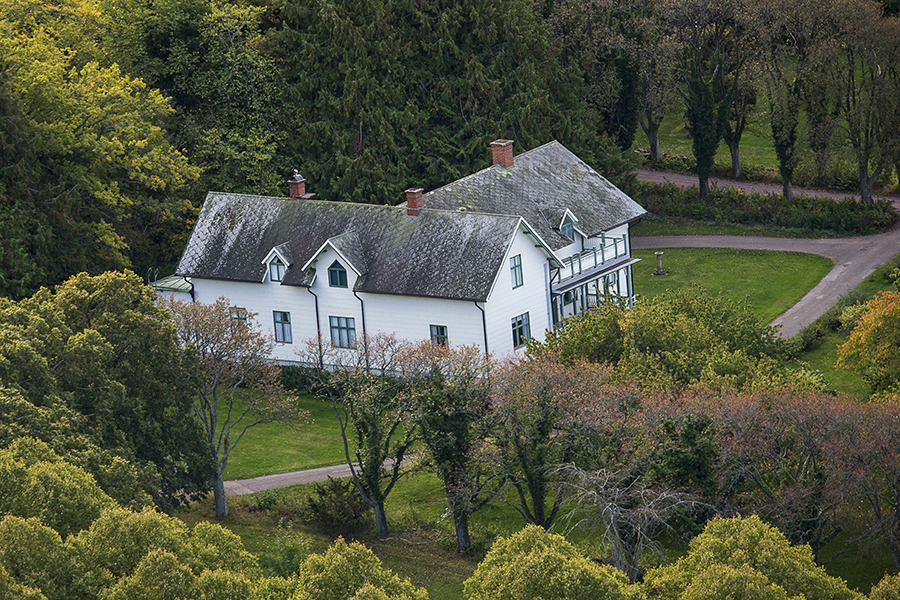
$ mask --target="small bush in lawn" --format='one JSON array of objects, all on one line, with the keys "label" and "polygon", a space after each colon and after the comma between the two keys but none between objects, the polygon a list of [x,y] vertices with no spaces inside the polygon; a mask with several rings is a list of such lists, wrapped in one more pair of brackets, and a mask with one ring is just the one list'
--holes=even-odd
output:
[{"label": "small bush in lawn", "polygon": [[278,493],[274,490],[266,490],[256,493],[254,496],[258,508],[267,512],[273,510],[278,504],[280,499]]},{"label": "small bush in lawn", "polygon": [[308,513],[314,521],[328,528],[346,531],[351,531],[368,524],[370,507],[362,498],[351,478],[341,479],[334,479],[330,477],[327,481],[315,484],[313,493],[308,497]]}]

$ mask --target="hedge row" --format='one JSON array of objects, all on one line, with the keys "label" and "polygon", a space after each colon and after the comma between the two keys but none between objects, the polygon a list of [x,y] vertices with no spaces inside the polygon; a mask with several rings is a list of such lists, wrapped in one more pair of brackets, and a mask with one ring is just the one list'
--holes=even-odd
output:
[{"label": "hedge row", "polygon": [[867,205],[850,198],[838,200],[828,198],[794,195],[794,202],[785,202],[781,194],[765,194],[748,192],[740,188],[712,189],[707,199],[699,199],[697,187],[683,189],[671,183],[664,184],[642,183],[636,200],[650,212],[658,215],[718,223],[730,223],[799,229],[841,235],[863,235],[887,229],[897,222],[899,216],[889,201],[877,200]]}]

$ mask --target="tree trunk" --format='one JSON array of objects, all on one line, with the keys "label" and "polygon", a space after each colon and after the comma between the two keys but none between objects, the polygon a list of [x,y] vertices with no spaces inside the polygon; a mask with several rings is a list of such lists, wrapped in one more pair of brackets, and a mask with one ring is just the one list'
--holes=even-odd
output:
[{"label": "tree trunk", "polygon": [[737,141],[727,142],[730,151],[732,166],[732,177],[739,180],[742,176],[742,169],[739,148],[739,144]]},{"label": "tree trunk", "polygon": [[860,199],[863,204],[871,204],[873,200],[873,187],[878,178],[878,169],[871,177],[868,173],[868,168],[865,166],[860,166],[859,172],[860,176]]},{"label": "tree trunk", "polygon": [[705,177],[700,175],[699,180],[699,198],[704,199],[709,196],[709,191],[708,176]]},{"label": "tree trunk", "polygon": [[217,470],[214,491],[214,495],[216,511],[216,517],[219,518],[228,516],[229,512],[225,490],[223,474],[221,471]]},{"label": "tree trunk", "polygon": [[790,179],[785,178],[783,181],[783,198],[786,203],[793,203],[792,183]]},{"label": "tree trunk", "polygon": [[383,502],[376,502],[374,508],[376,524],[377,534],[379,538],[386,538],[389,534],[389,529],[384,508]]},{"label": "tree trunk", "polygon": [[458,511],[454,511],[454,518],[457,542],[457,549],[459,553],[463,553],[467,551],[471,544],[468,525],[468,514],[463,510]]},{"label": "tree trunk", "polygon": [[656,128],[650,129],[646,132],[648,137],[649,142],[650,158],[652,166],[658,167],[661,161],[661,154],[658,129],[658,127]]}]

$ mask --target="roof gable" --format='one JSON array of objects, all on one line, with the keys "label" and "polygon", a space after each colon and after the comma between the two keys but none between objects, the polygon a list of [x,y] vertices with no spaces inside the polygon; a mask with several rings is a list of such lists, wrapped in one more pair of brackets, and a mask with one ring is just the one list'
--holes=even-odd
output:
[{"label": "roof gable", "polygon": [[423,198],[425,207],[450,210],[464,208],[468,210],[502,214],[513,214],[523,216],[554,251],[569,245],[572,241],[559,233],[559,226],[568,211],[574,218],[579,230],[590,236],[595,236],[647,214],[644,209],[558,142],[554,141],[516,156],[512,167],[493,166],[428,193]]}]

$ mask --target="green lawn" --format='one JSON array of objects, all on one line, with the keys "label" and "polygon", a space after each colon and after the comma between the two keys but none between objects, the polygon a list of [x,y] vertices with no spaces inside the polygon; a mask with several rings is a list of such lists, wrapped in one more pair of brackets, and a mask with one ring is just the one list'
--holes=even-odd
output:
[{"label": "green lawn", "polygon": [[[777,169],[778,163],[771,137],[771,128],[769,120],[768,105],[764,94],[759,94],[759,107],[752,114],[740,142],[741,161],[744,166],[753,165],[768,169]],[[665,118],[659,129],[660,145],[662,153],[688,156],[692,156],[692,141],[686,128],[682,107],[676,103]],[[729,151],[725,142],[720,142],[715,159],[717,165],[731,165],[731,160]],[[642,129],[638,128],[636,132],[634,146],[638,148],[649,149],[648,139]]]},{"label": "green lawn", "polygon": [[833,263],[830,259],[811,254],[748,250],[704,248],[680,248],[676,249],[663,249],[663,269],[669,274],[661,277],[651,275],[656,268],[655,250],[635,250],[632,255],[643,260],[633,267],[635,292],[643,297],[651,297],[669,289],[682,289],[697,285],[731,300],[748,300],[763,323],[769,323],[797,302],[831,270]]},{"label": "green lawn", "polygon": [[[258,425],[249,429],[231,455],[225,474],[226,481],[334,465],[344,462],[344,452],[339,429],[331,404],[310,396],[300,396],[299,408],[310,412],[311,422],[294,424],[274,423]],[[243,409],[243,402],[237,408]]]}]

